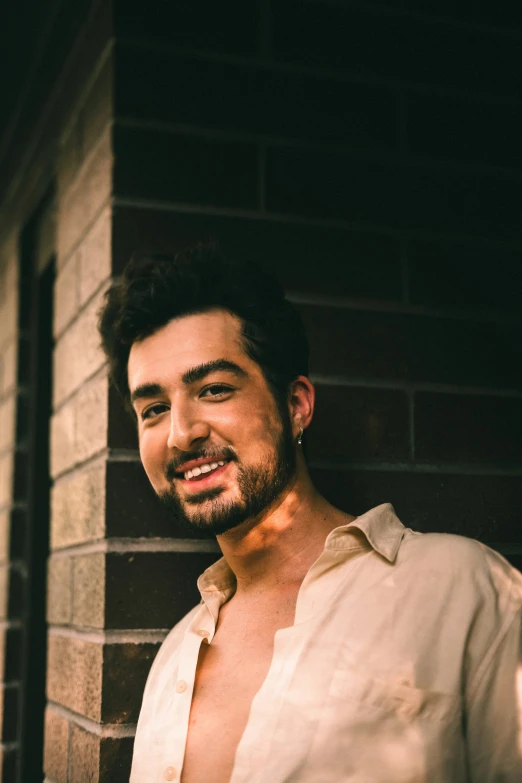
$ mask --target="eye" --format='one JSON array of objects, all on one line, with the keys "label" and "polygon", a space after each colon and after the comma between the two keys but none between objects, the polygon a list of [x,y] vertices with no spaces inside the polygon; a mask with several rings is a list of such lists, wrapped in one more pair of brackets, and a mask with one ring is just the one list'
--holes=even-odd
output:
[{"label": "eye", "polygon": [[233,391],[232,387],[227,386],[222,384],[213,384],[206,387],[202,392],[200,396],[208,398],[221,398],[227,394]]},{"label": "eye", "polygon": [[141,416],[142,420],[152,419],[156,417],[162,413],[166,410],[168,406],[162,403],[157,403],[147,408],[142,411]]}]

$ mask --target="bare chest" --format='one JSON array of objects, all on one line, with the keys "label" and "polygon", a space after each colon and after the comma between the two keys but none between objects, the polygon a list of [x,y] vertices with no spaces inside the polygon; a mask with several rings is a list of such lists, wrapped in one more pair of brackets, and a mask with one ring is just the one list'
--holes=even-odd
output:
[{"label": "bare chest", "polygon": [[236,749],[246,726],[253,699],[265,680],[272,660],[275,634],[277,630],[292,625],[294,619],[295,599],[283,602],[275,609],[262,611],[234,609],[233,605],[223,607],[217,631],[211,645],[203,643],[199,654],[194,691],[191,708],[185,757],[182,774],[182,783],[228,783],[232,773]]}]

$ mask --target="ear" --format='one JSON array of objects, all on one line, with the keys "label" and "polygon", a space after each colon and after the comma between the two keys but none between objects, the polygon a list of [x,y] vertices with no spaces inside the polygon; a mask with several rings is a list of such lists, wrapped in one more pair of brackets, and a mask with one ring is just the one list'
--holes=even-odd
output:
[{"label": "ear", "polygon": [[299,376],[292,384],[290,391],[289,402],[289,409],[294,437],[298,435],[301,427],[304,430],[308,427],[312,419],[315,405],[315,388],[307,376]]}]

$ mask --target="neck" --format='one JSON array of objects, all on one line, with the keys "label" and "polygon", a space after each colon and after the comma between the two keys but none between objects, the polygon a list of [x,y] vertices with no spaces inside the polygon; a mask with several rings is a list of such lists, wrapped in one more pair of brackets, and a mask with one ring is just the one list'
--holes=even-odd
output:
[{"label": "neck", "polygon": [[341,525],[347,524],[355,518],[336,509],[318,493],[311,481],[302,456],[298,461],[295,479],[278,500],[278,504],[267,512],[266,516],[249,521],[217,537],[220,547],[227,562],[237,579],[236,595],[263,592],[284,587],[298,587],[309,569],[324,549],[325,540],[330,531]]}]

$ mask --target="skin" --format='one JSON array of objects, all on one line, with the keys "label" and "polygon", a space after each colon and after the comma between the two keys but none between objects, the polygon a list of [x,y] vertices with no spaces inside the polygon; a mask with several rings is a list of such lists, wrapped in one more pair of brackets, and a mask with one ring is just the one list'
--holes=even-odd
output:
[{"label": "skin", "polygon": [[[283,426],[277,407],[260,367],[243,352],[240,321],[225,310],[214,310],[175,319],[144,340],[133,344],[128,361],[129,389],[133,391],[153,388],[154,392],[135,399],[141,459],[151,484],[158,495],[175,492],[189,518],[197,514],[200,519],[211,513],[212,505],[241,502],[238,474],[239,465],[248,470],[276,461]],[[293,624],[298,590],[308,570],[322,552],[328,532],[355,519],[330,505],[313,487],[300,446],[296,442],[301,427],[305,430],[312,420],[315,398],[313,385],[302,375],[293,383],[288,404],[290,436],[297,455],[294,475],[274,502],[258,514],[216,537],[237,582],[236,592],[221,609],[217,630],[211,645],[203,644],[199,658],[182,779],[183,783],[225,783],[230,779],[236,747],[245,728],[252,699],[266,677],[273,652],[273,641],[276,630]],[[218,455],[232,449],[236,459],[198,487],[173,474],[171,466],[180,467],[188,456],[203,452]],[[181,378],[188,369],[223,358],[238,365],[241,375],[219,369],[188,385]],[[195,494],[203,489],[219,491],[219,495],[194,502]],[[211,755],[206,751],[217,733],[221,741]]]}]

